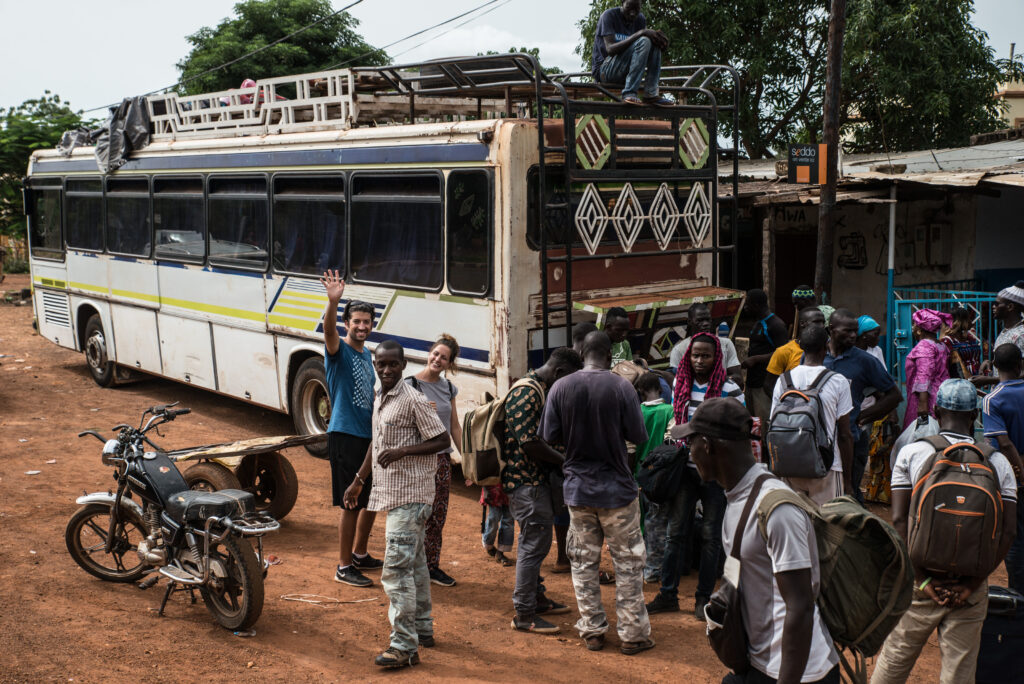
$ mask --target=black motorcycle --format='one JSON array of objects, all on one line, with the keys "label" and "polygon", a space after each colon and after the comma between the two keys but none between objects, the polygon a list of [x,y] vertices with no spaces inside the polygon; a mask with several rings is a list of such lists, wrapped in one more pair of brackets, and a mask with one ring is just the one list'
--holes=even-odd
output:
[{"label": "black motorcycle", "polygon": [[[230,630],[246,630],[254,624],[263,610],[265,566],[261,535],[278,529],[281,525],[268,515],[256,511],[253,494],[242,490],[191,491],[170,457],[145,435],[159,426],[191,411],[187,408],[174,409],[175,404],[152,407],[143,412],[138,429],[125,424],[114,427],[118,438],[106,440],[95,430],[82,431],[78,436],[91,435],[103,442],[102,464],[115,467],[116,492],[85,494],[76,500],[82,506],[70,519],[65,532],[66,545],[74,561],[93,576],[113,582],[133,582],[149,574],[138,586],[147,589],[164,577],[169,580],[159,611],[161,615],[172,592],[186,590],[198,588],[206,605],[219,624]],[[245,537],[255,538],[256,550]],[[155,450],[146,452],[147,444]]]}]

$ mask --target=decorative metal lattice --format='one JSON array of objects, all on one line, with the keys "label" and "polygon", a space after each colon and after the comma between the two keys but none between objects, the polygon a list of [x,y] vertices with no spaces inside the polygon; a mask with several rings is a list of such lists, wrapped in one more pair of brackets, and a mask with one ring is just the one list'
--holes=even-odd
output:
[{"label": "decorative metal lattice", "polygon": [[683,121],[679,138],[679,155],[681,161],[687,169],[700,169],[706,165],[710,151],[709,133],[707,127],[703,120],[699,118],[690,118]]},{"label": "decorative metal lattice", "polygon": [[586,187],[574,217],[576,230],[589,254],[594,255],[602,240],[609,221],[613,224],[622,249],[627,253],[631,251],[642,231],[645,220],[649,220],[659,249],[666,250],[674,237],[681,220],[685,224],[689,238],[694,247],[701,247],[711,230],[711,205],[704,183],[693,183],[685,207],[681,213],[672,192],[666,183],[661,184],[652,203],[646,213],[630,182],[624,184],[615,203],[614,210],[611,215],[595,184],[590,182]]},{"label": "decorative metal lattice", "polygon": [[595,114],[586,114],[578,120],[575,131],[576,137],[576,157],[581,167],[590,170],[600,170],[610,157],[612,149],[610,128],[604,118]]}]

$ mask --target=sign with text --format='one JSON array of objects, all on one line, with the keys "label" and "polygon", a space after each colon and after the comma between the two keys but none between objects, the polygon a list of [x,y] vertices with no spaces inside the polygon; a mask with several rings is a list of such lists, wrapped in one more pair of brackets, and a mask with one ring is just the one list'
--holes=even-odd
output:
[{"label": "sign with text", "polygon": [[825,184],[826,180],[827,158],[827,146],[823,144],[812,145],[808,144],[793,144],[789,146],[788,169],[788,182],[802,184]]}]

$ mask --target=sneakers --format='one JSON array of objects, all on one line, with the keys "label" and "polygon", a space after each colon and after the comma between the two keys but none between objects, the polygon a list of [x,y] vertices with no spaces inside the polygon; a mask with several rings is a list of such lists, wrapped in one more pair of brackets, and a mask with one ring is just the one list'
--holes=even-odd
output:
[{"label": "sneakers", "polygon": [[702,598],[697,598],[695,608],[695,616],[697,620],[702,621],[706,621],[705,610],[709,600]]},{"label": "sneakers", "polygon": [[429,569],[429,574],[431,583],[441,586],[447,587],[456,586],[456,580],[439,568]]},{"label": "sneakers", "polygon": [[585,638],[584,641],[588,650],[593,651],[599,651],[603,649],[605,645],[605,636],[602,634]]},{"label": "sneakers", "polygon": [[660,575],[654,575],[652,576],[645,576],[644,580],[644,584],[660,584],[661,582]]},{"label": "sneakers", "polygon": [[517,615],[513,619],[511,624],[512,628],[519,631],[530,632],[545,634],[555,634],[560,632],[560,628],[538,616],[525,617],[521,617]]},{"label": "sneakers", "polygon": [[611,573],[604,571],[599,571],[599,584],[603,585],[615,584],[615,576]]},{"label": "sneakers", "polygon": [[643,651],[651,649],[655,646],[655,642],[652,639],[648,638],[644,640],[635,642],[623,642],[620,647],[620,651],[625,655],[635,655]]},{"label": "sneakers", "polygon": [[432,648],[436,645],[435,639],[433,635],[428,635],[418,634],[418,645],[424,647],[428,648]]},{"label": "sneakers", "polygon": [[357,587],[363,588],[372,586],[373,582],[361,572],[353,565],[343,568],[339,565],[336,570],[335,581]]},{"label": "sneakers", "polygon": [[552,567],[550,572],[553,574],[565,574],[571,572],[571,565],[567,562],[556,562],[556,564]]},{"label": "sneakers", "polygon": [[537,615],[541,615],[545,614],[552,615],[569,613],[571,609],[567,606],[554,601],[545,597],[544,599],[538,602],[535,611]]},{"label": "sneakers", "polygon": [[352,566],[358,570],[362,571],[369,570],[377,570],[383,568],[383,561],[372,557],[368,552],[365,556],[360,557],[353,553],[352,556]]},{"label": "sneakers", "polygon": [[386,651],[375,657],[375,664],[386,669],[396,669],[419,664],[420,659],[417,651],[409,652],[401,651],[393,647],[389,647]]},{"label": "sneakers", "polygon": [[511,567],[515,565],[516,561],[515,559],[505,555],[502,551],[497,551],[496,554],[495,559],[498,563],[504,567]]},{"label": "sneakers", "polygon": [[646,604],[647,613],[652,614],[666,612],[678,612],[679,608],[678,599],[675,600],[668,598],[663,594],[659,592],[652,601]]}]

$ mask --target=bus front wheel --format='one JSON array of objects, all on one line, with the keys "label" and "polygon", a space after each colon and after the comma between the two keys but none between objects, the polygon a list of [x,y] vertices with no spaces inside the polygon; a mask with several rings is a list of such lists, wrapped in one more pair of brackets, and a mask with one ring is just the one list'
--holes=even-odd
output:
[{"label": "bus front wheel", "polygon": [[94,381],[101,387],[109,387],[113,385],[115,380],[115,364],[109,360],[105,336],[101,318],[98,314],[94,314],[88,320],[86,326],[84,351],[87,364]]},{"label": "bus front wheel", "polygon": [[[331,404],[327,386],[323,359],[317,355],[304,361],[300,366],[294,378],[291,390],[291,413],[296,431],[299,435],[323,434],[327,431],[331,414]],[[315,446],[306,445],[306,449],[312,455],[319,458],[327,458],[327,444],[323,443]]]}]

